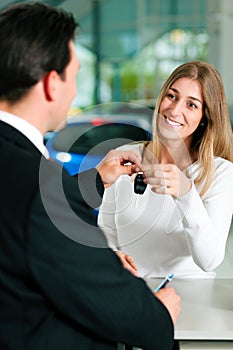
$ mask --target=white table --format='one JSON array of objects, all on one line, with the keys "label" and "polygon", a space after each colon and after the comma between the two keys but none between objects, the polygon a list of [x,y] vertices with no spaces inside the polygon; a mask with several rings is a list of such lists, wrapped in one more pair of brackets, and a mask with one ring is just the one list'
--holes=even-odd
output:
[{"label": "white table", "polygon": [[[175,328],[175,338],[181,340],[181,349],[233,349],[233,279],[174,279],[170,284],[181,297],[181,312]],[[147,279],[146,282],[153,291],[161,281],[160,279]]]}]

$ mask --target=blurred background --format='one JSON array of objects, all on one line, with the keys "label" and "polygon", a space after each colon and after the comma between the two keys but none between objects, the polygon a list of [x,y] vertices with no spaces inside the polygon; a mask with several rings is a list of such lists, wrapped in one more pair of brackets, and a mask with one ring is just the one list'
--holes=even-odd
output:
[{"label": "blurred background", "polygon": [[[81,62],[81,70],[77,77],[78,94],[73,103],[71,112],[101,103],[112,102],[122,102],[137,103],[149,107],[153,107],[162,84],[174,68],[184,62],[195,59],[207,61],[215,65],[221,74],[225,87],[231,119],[233,120],[233,97],[232,88],[233,74],[232,59],[233,49],[231,36],[233,32],[233,0],[97,0],[40,0],[45,3],[62,8],[74,14],[80,26],[76,43],[78,56]],[[27,1],[1,0],[0,9],[14,3]]]},{"label": "blurred background", "polygon": [[[154,106],[162,84],[170,74],[178,65],[191,60],[200,60],[207,61],[215,65],[222,77],[224,83],[231,120],[233,126],[233,68],[232,64],[233,46],[233,0],[41,0],[37,1],[61,8],[73,13],[79,25],[79,29],[75,45],[81,65],[80,71],[77,77],[77,95],[73,102],[69,115],[75,118],[68,118],[67,127],[59,133],[53,133],[45,138],[51,157],[64,165],[71,174],[80,170],[82,166],[91,167],[111,148],[125,142],[126,138],[133,140],[146,139],[151,131],[151,121]],[[217,270],[217,277],[233,277],[233,224],[224,261]],[[32,1],[0,0],[0,10],[19,2],[36,2]],[[79,114],[84,109],[84,116],[82,120]],[[127,129],[129,125],[133,128],[131,134]],[[104,145],[103,149],[97,150],[99,144]],[[109,128],[108,123],[114,123],[114,127]],[[108,139],[115,143],[105,144]],[[85,150],[79,149],[85,145]],[[105,110],[107,105],[107,115]]]}]

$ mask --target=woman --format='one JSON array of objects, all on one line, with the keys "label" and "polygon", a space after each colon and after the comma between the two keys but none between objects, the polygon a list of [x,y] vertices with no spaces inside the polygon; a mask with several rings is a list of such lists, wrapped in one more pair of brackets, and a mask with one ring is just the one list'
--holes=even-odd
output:
[{"label": "woman", "polygon": [[122,148],[134,150],[142,154],[142,167],[144,182],[148,186],[142,195],[134,194],[134,179],[124,175],[110,188],[106,191],[98,220],[106,235],[110,246],[116,251],[124,266],[134,274],[144,277],[163,277],[171,273],[178,277],[215,277],[214,269],[223,261],[233,210],[233,144],[232,131],[228,113],[224,89],[220,75],[214,67],[207,62],[193,61],[177,67],[164,84],[159,95],[154,116],[152,142],[126,145]]}]

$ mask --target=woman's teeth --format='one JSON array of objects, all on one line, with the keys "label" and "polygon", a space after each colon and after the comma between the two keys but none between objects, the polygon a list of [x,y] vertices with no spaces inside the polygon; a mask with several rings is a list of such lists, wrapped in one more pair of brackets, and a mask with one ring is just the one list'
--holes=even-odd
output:
[{"label": "woman's teeth", "polygon": [[165,118],[168,124],[172,125],[170,126],[179,127],[183,125],[183,124],[180,123],[172,120],[165,116]]}]

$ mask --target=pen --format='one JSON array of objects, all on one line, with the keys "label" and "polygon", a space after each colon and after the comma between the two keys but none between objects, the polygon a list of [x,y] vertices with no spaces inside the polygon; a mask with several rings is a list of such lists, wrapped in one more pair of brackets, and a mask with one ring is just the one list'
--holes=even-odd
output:
[{"label": "pen", "polygon": [[155,290],[155,292],[157,292],[162,288],[163,288],[173,279],[174,275],[175,274],[171,274],[166,277],[164,279],[157,287]]}]

